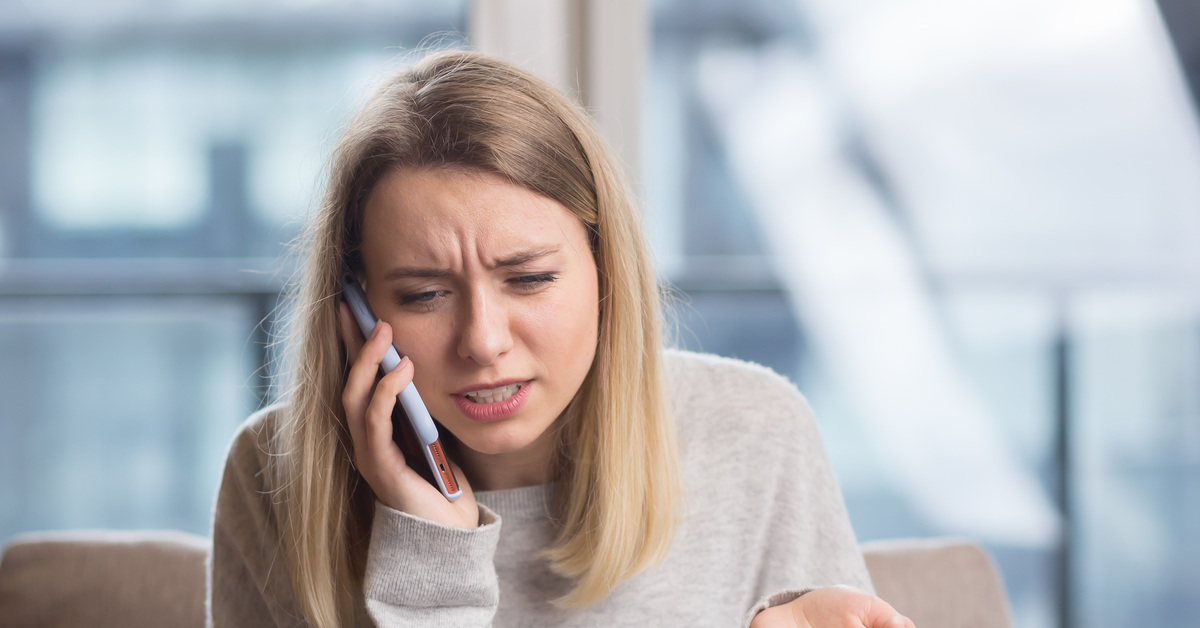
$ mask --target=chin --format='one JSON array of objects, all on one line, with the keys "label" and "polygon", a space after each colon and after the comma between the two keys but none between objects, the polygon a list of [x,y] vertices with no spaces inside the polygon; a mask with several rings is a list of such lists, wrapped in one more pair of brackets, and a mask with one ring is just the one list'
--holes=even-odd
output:
[{"label": "chin", "polygon": [[527,434],[522,431],[514,433],[506,429],[485,429],[489,427],[501,428],[497,426],[483,426],[483,430],[477,429],[481,426],[471,426],[475,428],[461,434],[455,433],[456,437],[461,445],[481,454],[492,455],[507,454],[517,452],[527,447],[536,440],[536,436]]}]

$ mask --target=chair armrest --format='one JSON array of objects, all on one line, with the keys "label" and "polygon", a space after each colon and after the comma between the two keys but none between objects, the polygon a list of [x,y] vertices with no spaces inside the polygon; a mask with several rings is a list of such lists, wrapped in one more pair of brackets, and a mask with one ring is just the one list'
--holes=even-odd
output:
[{"label": "chair armrest", "polygon": [[211,546],[209,539],[181,532],[119,531],[35,532],[14,537],[7,543],[0,561],[0,617],[13,626],[91,626],[95,627],[162,626],[201,627],[205,622],[205,562]]},{"label": "chair armrest", "polygon": [[890,540],[865,543],[861,548],[878,595],[914,621],[919,628],[1011,628],[1012,620],[1004,584],[991,558],[980,545],[968,541],[948,539],[925,540]]}]

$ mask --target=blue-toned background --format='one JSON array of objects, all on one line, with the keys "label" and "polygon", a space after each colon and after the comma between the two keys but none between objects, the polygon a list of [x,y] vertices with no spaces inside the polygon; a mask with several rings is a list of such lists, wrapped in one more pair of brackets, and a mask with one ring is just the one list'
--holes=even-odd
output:
[{"label": "blue-toned background", "polygon": [[[816,409],[860,539],[960,535],[984,541],[1004,571],[1018,627],[1200,625],[1200,143],[1196,111],[1200,76],[1200,0],[656,0],[645,5],[651,31],[642,92],[640,186],[661,275],[679,291],[677,341],[685,346],[762,362],[794,379]],[[293,269],[281,256],[322,187],[320,173],[339,124],[378,79],[433,33],[442,46],[463,45],[470,6],[462,2],[91,2],[0,0],[0,540],[30,529],[175,528],[206,535],[225,448],[237,425],[269,396],[278,295]]]}]

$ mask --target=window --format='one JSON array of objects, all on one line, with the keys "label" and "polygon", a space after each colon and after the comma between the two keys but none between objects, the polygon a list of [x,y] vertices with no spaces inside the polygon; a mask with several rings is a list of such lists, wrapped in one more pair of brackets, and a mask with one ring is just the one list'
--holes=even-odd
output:
[{"label": "window", "polygon": [[1195,2],[1162,2],[1179,57],[1154,4],[1122,0],[1091,2],[695,2],[653,1],[653,49],[647,83],[645,187],[656,245],[670,276],[692,299],[684,308],[682,344],[764,362],[794,379],[816,409],[860,539],[960,534],[984,541],[999,559],[1020,626],[1188,624],[1200,620],[1197,568],[1200,444],[1200,298],[1200,138],[1185,76],[1196,77]]},{"label": "window", "polygon": [[268,8],[182,1],[145,6],[95,7],[86,2],[27,4],[0,18],[0,350],[0,539],[25,530],[95,527],[174,528],[207,535],[226,448],[239,423],[266,398],[272,369],[267,349],[278,296],[292,269],[281,257],[320,190],[320,173],[341,119],[384,72],[405,62],[407,52],[426,40],[437,46],[461,45],[465,7],[460,3],[316,3]]}]

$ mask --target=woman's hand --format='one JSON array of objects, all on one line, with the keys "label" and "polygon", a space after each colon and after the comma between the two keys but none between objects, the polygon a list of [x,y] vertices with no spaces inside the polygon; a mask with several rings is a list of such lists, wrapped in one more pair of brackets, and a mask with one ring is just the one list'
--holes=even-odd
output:
[{"label": "woman's hand", "polygon": [[860,590],[845,586],[834,586],[811,591],[787,604],[776,606],[762,611],[752,620],[751,628],[915,628],[913,622],[899,613],[882,599]]},{"label": "woman's hand", "polygon": [[[344,302],[339,307],[340,331],[351,367],[343,393],[342,400],[353,444],[354,465],[373,490],[378,500],[390,507],[421,518],[451,526],[466,528],[478,528],[478,510],[472,490],[458,466],[451,462],[452,469],[462,490],[462,496],[453,502],[448,501],[439,490],[406,464],[405,456],[393,440],[392,412],[397,401],[397,395],[413,380],[414,368],[411,361],[405,357],[396,369],[376,381],[382,360],[392,341],[392,331],[387,323],[380,322],[365,343],[349,308]],[[418,460],[414,464],[424,464],[425,460]]]}]

